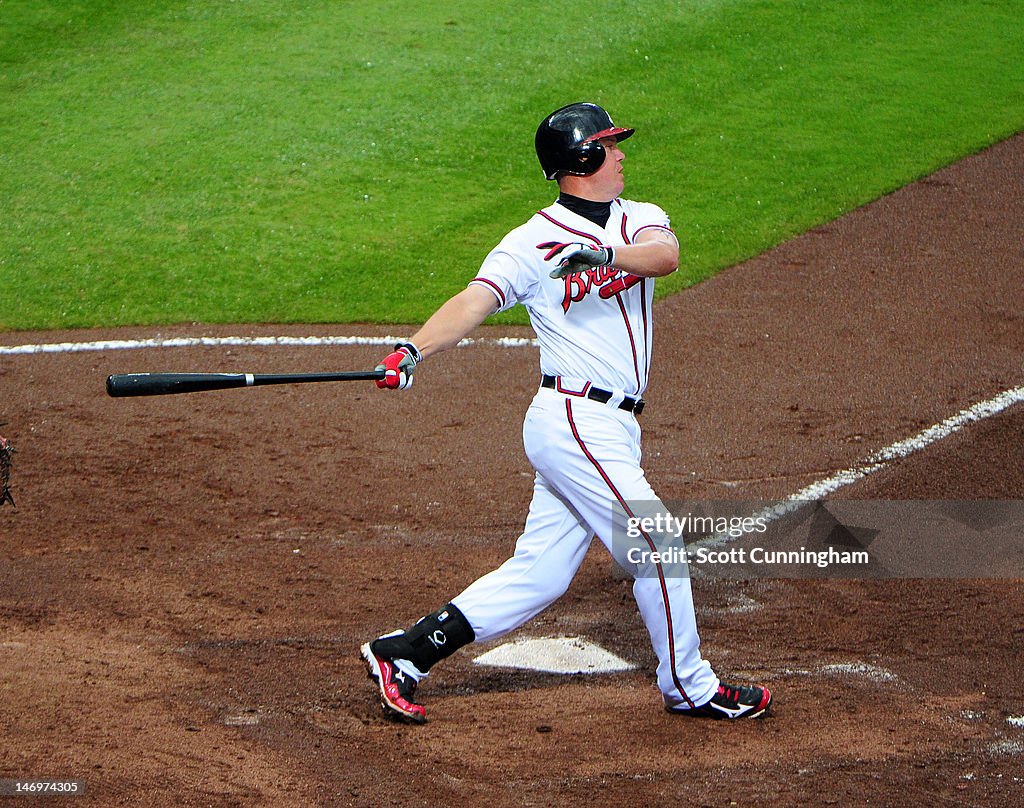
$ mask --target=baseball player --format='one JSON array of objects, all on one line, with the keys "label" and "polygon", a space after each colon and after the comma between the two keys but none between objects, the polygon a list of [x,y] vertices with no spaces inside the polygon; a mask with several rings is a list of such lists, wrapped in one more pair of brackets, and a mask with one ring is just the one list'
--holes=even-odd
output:
[{"label": "baseball player", "polygon": [[[635,130],[614,125],[607,112],[593,103],[574,103],[547,115],[536,132],[535,148],[546,179],[558,181],[559,199],[510,232],[489,254],[467,288],[450,298],[409,341],[398,345],[377,367],[387,375],[376,385],[400,390],[412,385],[415,368],[430,355],[452,348],[489,315],[522,303],[527,309],[540,346],[541,384],[525,416],[523,435],[526,453],[536,472],[533,498],[512,558],[405,631],[393,631],[361,646],[361,653],[387,715],[416,723],[426,722],[426,709],[414,700],[416,687],[433,665],[469,643],[489,641],[523,625],[565,593],[596,534],[623,567],[635,573],[633,593],[658,659],[657,678],[666,710],[682,715],[717,718],[756,718],[767,712],[773,696],[766,687],[724,684],[701,656],[689,578],[656,563],[639,568],[624,542],[616,540],[637,502],[660,504],[641,467],[639,416],[651,364],[653,280],[677,269],[679,246],[667,216],[658,206],[620,198],[624,185],[622,144]],[[638,545],[655,548],[658,538],[642,532]]]}]

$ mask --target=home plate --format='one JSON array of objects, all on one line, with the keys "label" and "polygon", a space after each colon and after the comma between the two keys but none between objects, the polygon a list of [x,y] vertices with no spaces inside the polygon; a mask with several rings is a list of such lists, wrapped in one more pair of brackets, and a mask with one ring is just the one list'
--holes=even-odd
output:
[{"label": "home plate", "polygon": [[475,658],[473,663],[482,665],[530,670],[560,674],[585,674],[608,673],[630,670],[637,667],[603,648],[578,637],[556,637],[552,638],[526,638],[503,644]]}]

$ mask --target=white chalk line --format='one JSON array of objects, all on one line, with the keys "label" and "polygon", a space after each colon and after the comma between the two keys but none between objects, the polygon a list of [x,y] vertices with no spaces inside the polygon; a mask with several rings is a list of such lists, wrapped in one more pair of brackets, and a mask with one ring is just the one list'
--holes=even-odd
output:
[{"label": "white chalk line", "polygon": [[[1007,390],[989,399],[975,404],[911,437],[898,441],[875,452],[854,466],[840,471],[825,479],[814,483],[794,493],[781,502],[766,508],[751,516],[756,520],[763,520],[767,524],[823,498],[832,493],[880,471],[899,459],[905,458],[961,430],[969,425],[1001,413],[1013,405],[1024,402],[1024,387],[1016,387]],[[725,533],[712,536],[694,543],[695,547],[717,547],[732,542],[746,534],[734,530],[735,535]]]},{"label": "white chalk line", "polygon": [[[324,336],[290,337],[284,336],[244,337],[228,336],[224,337],[190,337],[111,340],[32,344],[9,346],[0,346],[0,355],[58,354],[97,351],[132,350],[166,348],[211,347],[249,347],[293,346],[302,347],[331,346],[392,346],[404,339],[392,336],[370,337],[344,336]],[[537,339],[504,337],[500,338],[465,339],[458,343],[458,347],[480,344],[501,347],[538,347]]]},{"label": "white chalk line", "polygon": [[872,682],[881,683],[885,682],[898,684],[902,684],[898,676],[890,670],[875,665],[859,662],[826,664],[813,670],[784,668],[779,671],[782,675],[789,676],[849,676],[865,678]]}]

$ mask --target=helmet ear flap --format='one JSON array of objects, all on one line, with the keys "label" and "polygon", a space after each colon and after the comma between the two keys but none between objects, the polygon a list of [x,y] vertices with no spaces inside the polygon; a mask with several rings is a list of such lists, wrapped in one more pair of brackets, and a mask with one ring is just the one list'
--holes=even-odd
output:
[{"label": "helmet ear flap", "polygon": [[587,176],[599,170],[606,158],[606,149],[599,141],[589,141],[583,143],[574,150],[575,169],[567,172],[579,176]]}]

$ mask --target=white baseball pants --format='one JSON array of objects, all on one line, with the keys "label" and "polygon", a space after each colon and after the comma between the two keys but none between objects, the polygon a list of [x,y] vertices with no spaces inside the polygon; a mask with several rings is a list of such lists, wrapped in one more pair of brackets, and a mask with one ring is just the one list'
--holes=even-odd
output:
[{"label": "white baseball pants", "polygon": [[[472,625],[477,641],[488,641],[519,627],[551,604],[565,592],[582,562],[593,536],[597,535],[626,570],[637,567],[626,558],[625,521],[635,501],[648,502],[664,511],[641,469],[640,426],[632,413],[582,397],[540,388],[526,415],[523,430],[525,450],[537,473],[533,498],[523,533],[518,538],[513,556],[498,568],[478,579],[452,601]],[[670,574],[658,563],[634,580],[633,593],[658,658],[657,679],[667,707],[700,706],[716,692],[719,682],[709,663],[701,657],[689,577]],[[613,519],[619,522],[613,535]]]}]

